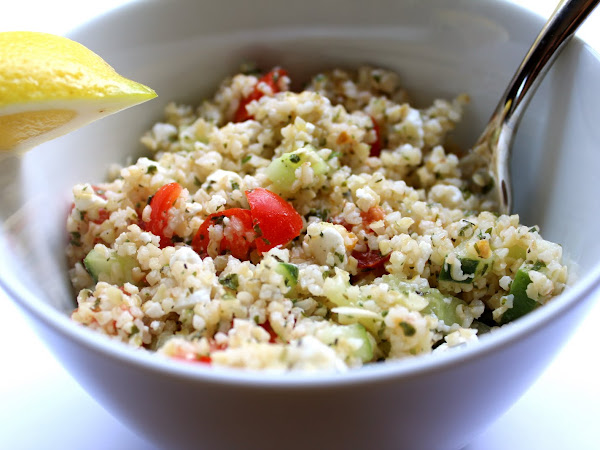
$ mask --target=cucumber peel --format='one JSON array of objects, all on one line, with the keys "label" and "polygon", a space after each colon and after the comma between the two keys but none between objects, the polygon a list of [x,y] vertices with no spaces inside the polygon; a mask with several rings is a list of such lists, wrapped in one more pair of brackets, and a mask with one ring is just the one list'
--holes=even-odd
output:
[{"label": "cucumber peel", "polygon": [[355,339],[361,341],[361,345],[354,351],[353,356],[360,358],[365,363],[371,361],[373,358],[373,348],[369,334],[363,325],[356,323],[346,325],[332,325],[331,327],[321,330],[317,336],[320,341],[329,346],[335,347],[343,339]]},{"label": "cucumber peel", "polygon": [[280,262],[276,265],[274,270],[284,278],[284,282],[286,286],[293,290],[297,284],[299,271],[297,266],[293,264],[282,262]]},{"label": "cucumber peel", "polygon": [[539,271],[546,265],[542,262],[539,261],[534,264],[524,262],[518,270],[512,283],[509,294],[513,296],[513,307],[504,312],[500,320],[500,324],[505,324],[519,318],[535,309],[539,304],[537,301],[527,296],[527,288],[531,281],[529,274],[530,270]]},{"label": "cucumber peel", "polygon": [[453,274],[455,270],[454,265],[448,262],[448,255],[445,259],[442,268],[438,277],[439,281],[448,281],[458,283],[469,284],[484,276],[492,266],[493,261],[491,256],[484,258],[479,255],[477,244],[469,241],[458,246],[455,250],[456,258],[460,265],[460,271],[466,277],[463,279],[456,278]]}]

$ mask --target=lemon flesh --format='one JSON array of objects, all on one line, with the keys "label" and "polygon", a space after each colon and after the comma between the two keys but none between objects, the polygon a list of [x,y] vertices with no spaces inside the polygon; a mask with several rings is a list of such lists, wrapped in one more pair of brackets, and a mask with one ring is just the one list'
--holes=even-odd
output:
[{"label": "lemon flesh", "polygon": [[156,97],[156,93],[148,87],[121,76],[100,57],[82,45],[64,37],[35,32],[1,32],[0,37],[0,151],[21,152],[50,139],[60,136],[105,116],[146,101]]}]

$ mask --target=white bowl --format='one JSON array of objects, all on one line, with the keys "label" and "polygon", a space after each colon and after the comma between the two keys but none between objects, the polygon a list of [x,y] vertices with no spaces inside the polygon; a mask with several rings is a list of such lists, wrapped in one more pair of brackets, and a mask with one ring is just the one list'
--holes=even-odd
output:
[{"label": "white bowl", "polygon": [[131,3],[80,28],[71,36],[106,58],[121,73],[156,88],[159,99],[116,115],[34,150],[23,157],[0,160],[0,216],[4,222],[0,238],[0,286],[24,309],[36,330],[71,373],[103,406],[125,423],[163,448],[364,448],[393,448],[428,449],[461,447],[507,410],[536,379],[586,312],[600,279],[600,242],[593,231],[600,218],[600,197],[596,186],[600,135],[595,119],[600,113],[600,59],[577,38],[570,44],[548,76],[528,110],[517,138],[513,165],[516,210],[526,224],[540,224],[544,237],[561,243],[578,279],[565,293],[537,311],[468,347],[442,354],[370,367],[339,375],[275,375],[202,367],[167,361],[109,340],[70,321],[69,314],[75,304],[66,273],[64,222],[70,203],[70,187],[77,182],[103,179],[110,163],[141,153],[137,138],[158,118],[168,100],[195,102],[210,94],[224,76],[234,73],[242,60],[255,60],[262,66],[282,65],[299,81],[318,69],[369,63],[397,70],[418,103],[467,91],[474,99],[455,138],[467,147],[478,134],[510,76],[540,28],[543,19],[507,2],[450,0],[421,2],[390,0],[335,2],[306,0],[292,3],[279,1],[239,2]]}]

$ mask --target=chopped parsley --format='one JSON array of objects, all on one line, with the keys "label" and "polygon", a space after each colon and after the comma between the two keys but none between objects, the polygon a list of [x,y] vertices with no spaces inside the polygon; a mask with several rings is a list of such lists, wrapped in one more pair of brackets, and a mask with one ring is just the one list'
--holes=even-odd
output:
[{"label": "chopped parsley", "polygon": [[415,335],[416,331],[415,327],[412,325],[406,322],[403,321],[399,323],[400,328],[402,328],[402,330],[405,336],[410,337],[414,335]]},{"label": "chopped parsley", "polygon": [[474,226],[474,223],[464,220],[463,221],[467,223],[467,224],[460,229],[458,234],[460,235],[458,236],[465,236],[465,232],[469,229]]},{"label": "chopped parsley", "polygon": [[219,283],[227,288],[234,290],[238,290],[239,284],[238,275],[235,273],[231,273],[223,277],[219,278]]},{"label": "chopped parsley", "polygon": [[78,247],[82,246],[81,240],[81,236],[80,232],[74,231],[76,232],[71,232],[71,237],[70,244]]}]

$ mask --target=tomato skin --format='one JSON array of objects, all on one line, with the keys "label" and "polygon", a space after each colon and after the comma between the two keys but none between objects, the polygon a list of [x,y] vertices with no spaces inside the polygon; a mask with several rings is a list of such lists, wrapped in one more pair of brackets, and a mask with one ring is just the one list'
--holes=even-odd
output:
[{"label": "tomato skin", "polygon": [[172,358],[182,361],[190,363],[200,363],[204,364],[211,365],[212,361],[211,357],[207,355],[173,355]]},{"label": "tomato skin", "polygon": [[385,214],[382,208],[378,206],[372,206],[365,212],[361,212],[360,214],[364,224],[368,225],[374,222],[385,219]]},{"label": "tomato skin", "polygon": [[161,186],[151,200],[150,205],[152,209],[151,211],[150,220],[146,225],[146,230],[160,237],[160,247],[162,248],[173,245],[172,240],[164,235],[164,230],[168,223],[168,212],[174,205],[182,191],[182,187],[177,183],[171,183]]},{"label": "tomato skin", "polygon": [[366,271],[374,269],[381,267],[390,259],[391,253],[384,256],[383,257],[379,251],[369,250],[365,252],[352,251],[352,256],[358,261],[357,268],[361,270]]},{"label": "tomato skin", "polygon": [[269,321],[268,320],[260,325],[264,330],[268,332],[270,337],[269,342],[270,343],[276,343],[279,336],[277,334],[273,329],[271,326]]},{"label": "tomato skin", "polygon": [[299,235],[303,227],[303,223],[302,216],[295,210],[293,206],[278,195],[264,188],[256,188],[245,192],[249,203],[254,225],[258,235],[255,242],[257,249],[261,252],[265,252],[277,246],[286,244]]},{"label": "tomato skin", "polygon": [[90,221],[96,224],[102,224],[102,223],[110,218],[110,212],[103,208],[102,208],[98,210],[98,218],[94,220]]},{"label": "tomato skin", "polygon": [[243,122],[254,118],[247,112],[246,107],[249,103],[255,100],[258,100],[265,95],[262,91],[258,89],[258,84],[262,82],[268,84],[274,94],[280,92],[278,81],[282,76],[287,76],[287,72],[280,68],[275,68],[260,78],[256,86],[251,94],[244,98],[242,98],[234,116],[233,122]]},{"label": "tomato skin", "polygon": [[370,152],[370,156],[379,157],[382,149],[381,134],[380,128],[378,124],[375,119],[371,115],[371,119],[373,124],[373,130],[377,139],[371,145]]},{"label": "tomato skin", "polygon": [[105,194],[105,190],[95,185],[92,185],[92,187],[94,191],[94,193],[104,200],[108,199],[107,198]]},{"label": "tomato skin", "polygon": [[253,245],[253,240],[254,234],[251,214],[249,210],[238,208],[233,208],[211,214],[208,216],[199,228],[192,241],[192,247],[198,254],[202,255],[207,254],[207,250],[209,243],[209,227],[217,223],[222,222],[222,218],[226,217],[230,219],[229,227],[236,227],[231,230],[231,236],[227,236],[227,229],[224,230],[224,235],[220,244],[220,253],[224,253],[228,251],[235,257],[242,260],[247,260]]}]

